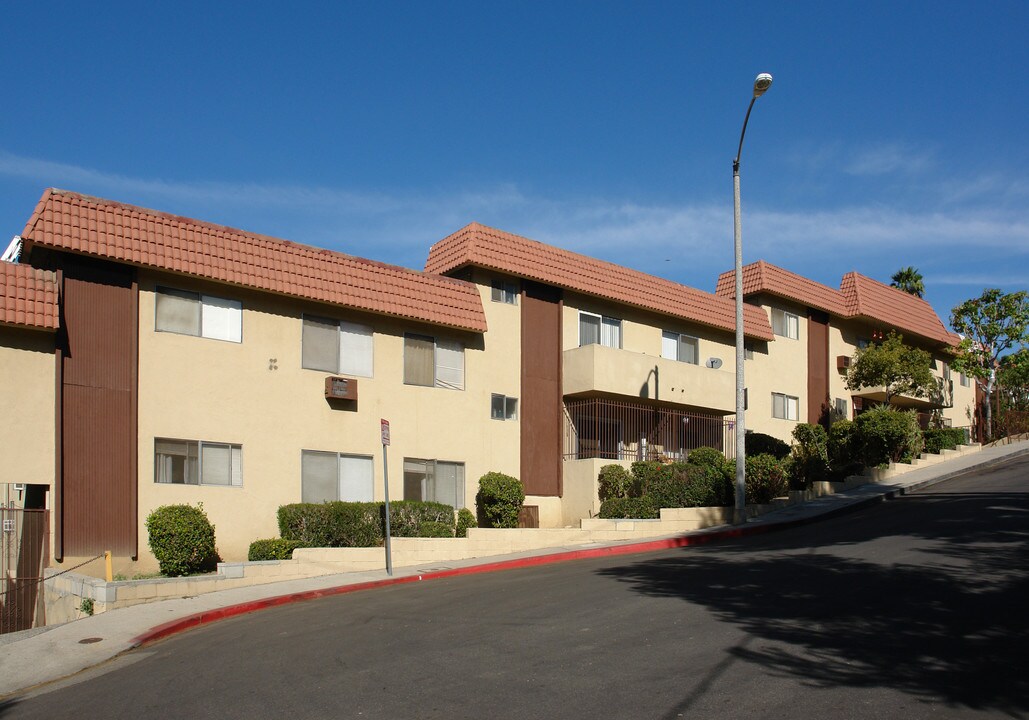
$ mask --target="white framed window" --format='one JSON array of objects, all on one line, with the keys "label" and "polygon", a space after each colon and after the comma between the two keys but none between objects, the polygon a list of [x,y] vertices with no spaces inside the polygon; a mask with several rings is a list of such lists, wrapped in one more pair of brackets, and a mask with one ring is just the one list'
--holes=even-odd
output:
[{"label": "white framed window", "polygon": [[509,304],[513,305],[517,304],[518,290],[518,283],[496,279],[492,281],[492,291],[491,298],[493,302]]},{"label": "white framed window", "polygon": [[242,450],[241,445],[199,441],[159,438],[155,438],[155,484],[170,484],[210,485],[232,487],[242,487]]},{"label": "white framed window", "polygon": [[491,418],[499,420],[513,420],[517,419],[517,409],[518,399],[500,394],[491,394]]},{"label": "white framed window", "polygon": [[773,333],[778,336],[794,339],[799,339],[799,317],[795,314],[776,308],[772,308],[771,313]]},{"label": "white framed window", "polygon": [[960,385],[966,387],[970,387],[970,382],[969,377],[963,371],[960,375]]},{"label": "white framed window", "polygon": [[156,292],[155,331],[176,333],[232,342],[241,343],[242,317],[241,302],[199,293],[162,287],[158,287]]},{"label": "white framed window", "polygon": [[354,323],[305,315],[303,319],[302,340],[302,368],[363,377],[373,377],[374,345],[374,334],[371,327]]},{"label": "white framed window", "polygon": [[464,390],[464,345],[458,341],[413,334],[404,334],[404,383],[408,384],[459,390]]},{"label": "white framed window", "polygon": [[621,337],[622,321],[616,318],[598,315],[580,310],[579,315],[579,347],[594,344],[598,344],[617,349],[621,349]]},{"label": "white framed window", "polygon": [[664,358],[692,364],[699,364],[699,343],[698,338],[679,333],[664,331],[662,335],[662,357]]},{"label": "white framed window", "polygon": [[301,454],[301,501],[315,503],[330,501],[369,502],[373,501],[373,490],[374,478],[373,457],[320,451],[303,450]]},{"label": "white framed window", "polygon": [[790,420],[794,421],[798,420],[799,402],[799,398],[778,393],[772,393],[772,416],[776,418]]},{"label": "white framed window", "polygon": [[404,499],[445,503],[457,509],[465,507],[465,468],[463,463],[413,458],[404,458]]}]

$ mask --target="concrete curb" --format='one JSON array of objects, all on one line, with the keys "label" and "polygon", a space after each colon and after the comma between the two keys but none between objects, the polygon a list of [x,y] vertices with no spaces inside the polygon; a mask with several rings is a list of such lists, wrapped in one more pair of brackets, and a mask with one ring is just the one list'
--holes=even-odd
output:
[{"label": "concrete curb", "polygon": [[880,493],[867,498],[857,499],[839,507],[807,517],[755,525],[716,529],[670,538],[619,545],[560,552],[443,570],[276,596],[197,613],[154,627],[132,639],[131,648],[149,644],[201,625],[278,606],[338,595],[395,585],[491,572],[496,572],[584,559],[644,553],[704,544],[720,540],[754,536],[803,526],[854,512],[977,470],[986,469],[1024,455],[1029,455],[1029,447],[1010,454]]}]

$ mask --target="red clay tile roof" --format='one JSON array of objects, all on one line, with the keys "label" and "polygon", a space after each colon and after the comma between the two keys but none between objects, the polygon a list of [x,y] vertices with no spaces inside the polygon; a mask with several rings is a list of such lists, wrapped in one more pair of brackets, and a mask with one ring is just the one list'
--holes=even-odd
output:
[{"label": "red clay tile roof", "polygon": [[[759,261],[743,267],[744,296],[766,293],[795,301],[842,318],[861,318],[895,327],[903,333],[908,333],[947,345],[955,345],[959,338],[947,330],[927,301],[854,272],[844,275],[839,291],[763,261]],[[735,292],[733,271],[726,271],[718,277],[715,294],[731,299]]]},{"label": "red clay tile roof", "polygon": [[477,289],[471,283],[411,270],[252,233],[61,190],[47,189],[22,233],[26,255],[34,244],[296,297],[477,332],[486,332],[486,321]]},{"label": "red clay tile roof", "polygon": [[[425,268],[427,272],[445,273],[467,266],[483,267],[644,309],[728,331],[735,329],[735,311],[733,302],[674,282],[478,224],[472,223],[432,246]],[[745,311],[745,333],[749,336],[765,340],[773,339],[768,319],[758,307],[746,306]]]},{"label": "red clay tile roof", "polygon": [[0,261],[0,323],[50,330],[56,329],[59,324],[57,280],[55,273],[34,268],[30,266]]}]

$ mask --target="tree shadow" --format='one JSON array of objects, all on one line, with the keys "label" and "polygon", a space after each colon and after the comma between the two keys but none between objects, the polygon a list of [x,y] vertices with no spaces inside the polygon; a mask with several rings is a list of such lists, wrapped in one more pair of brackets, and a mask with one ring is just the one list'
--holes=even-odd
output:
[{"label": "tree shadow", "polygon": [[677,557],[647,561],[600,571],[649,596],[672,596],[705,606],[719,618],[771,643],[755,650],[742,644],[729,651],[733,657],[761,665],[774,675],[799,678],[814,687],[893,688],[926,700],[1017,714],[1029,709],[1029,624],[1026,620],[1029,574],[1029,493],[967,493],[911,496],[889,503],[868,520],[868,512],[820,525],[752,538],[748,541],[683,549]]}]

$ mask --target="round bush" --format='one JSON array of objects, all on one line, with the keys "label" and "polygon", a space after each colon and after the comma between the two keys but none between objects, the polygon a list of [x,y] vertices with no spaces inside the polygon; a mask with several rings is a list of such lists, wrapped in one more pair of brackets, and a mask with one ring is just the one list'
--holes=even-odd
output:
[{"label": "round bush", "polygon": [[292,559],[293,550],[303,545],[294,541],[281,538],[255,540],[251,544],[248,551],[248,561],[285,560]]},{"label": "round bush", "polygon": [[488,527],[499,528],[516,528],[518,524],[518,517],[525,495],[522,483],[514,477],[498,472],[488,472],[480,478],[476,502]]},{"label": "round bush", "polygon": [[662,472],[665,466],[661,463],[656,461],[638,461],[631,464],[631,474],[633,478],[637,494],[643,493],[643,489],[647,487],[651,479]]},{"label": "round bush", "polygon": [[862,458],[866,465],[873,467],[916,457],[922,452],[922,436],[916,414],[912,411],[899,411],[887,406],[879,406],[857,416],[854,421],[856,436],[861,450]]},{"label": "round bush", "polygon": [[457,515],[455,536],[461,538],[466,537],[468,528],[477,527],[477,521],[474,514],[467,508],[461,508]]},{"label": "round bush", "polygon": [[188,505],[167,505],[155,509],[146,519],[149,547],[158,561],[161,573],[167,576],[179,576],[198,573],[216,558],[214,529],[200,505],[196,507]]},{"label": "round bush", "polygon": [[774,499],[785,495],[787,491],[788,481],[787,469],[782,461],[770,454],[765,453],[746,457],[746,499],[748,504],[761,504],[770,502]]},{"label": "round bush", "polygon": [[598,478],[598,494],[601,502],[614,498],[628,498],[634,495],[635,480],[625,468],[616,464],[611,464],[601,467]]},{"label": "round bush", "polygon": [[854,446],[855,434],[853,421],[847,420],[838,420],[830,426],[827,439],[827,451],[829,462],[833,467],[849,466],[859,459],[857,450]]},{"label": "round bush", "polygon": [[644,496],[637,498],[612,498],[604,501],[601,505],[598,517],[612,519],[628,518],[633,519],[654,519],[660,516],[659,510],[654,504],[651,498]]}]

